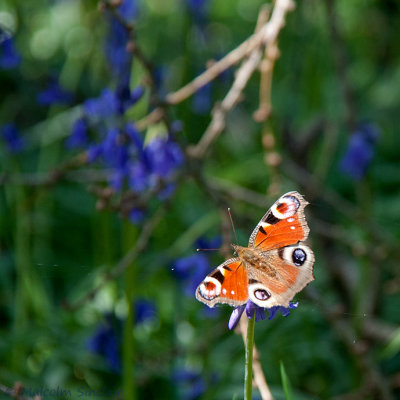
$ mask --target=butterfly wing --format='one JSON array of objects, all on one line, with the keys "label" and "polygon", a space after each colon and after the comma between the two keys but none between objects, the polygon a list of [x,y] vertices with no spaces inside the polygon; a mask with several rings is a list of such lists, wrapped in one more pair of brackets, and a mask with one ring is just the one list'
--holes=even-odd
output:
[{"label": "butterfly wing", "polygon": [[275,249],[294,244],[306,239],[309,233],[309,228],[306,221],[304,213],[304,209],[308,203],[298,192],[293,191],[285,194],[278,199],[260,221],[252,233],[249,240],[249,247],[264,251]]},{"label": "butterfly wing", "polygon": [[249,286],[248,290],[250,300],[261,307],[269,308],[273,306],[281,306],[288,307],[295,294],[305,287],[308,283],[314,280],[313,273],[314,255],[311,249],[303,243],[296,244],[277,249],[274,249],[265,253],[261,253],[257,264],[248,264]]},{"label": "butterfly wing", "polygon": [[209,274],[201,283],[196,290],[196,298],[210,307],[214,307],[215,304],[220,303],[225,303],[236,306],[246,303],[249,295],[248,288],[248,277],[246,269],[241,261],[237,258],[233,258],[226,261]]}]

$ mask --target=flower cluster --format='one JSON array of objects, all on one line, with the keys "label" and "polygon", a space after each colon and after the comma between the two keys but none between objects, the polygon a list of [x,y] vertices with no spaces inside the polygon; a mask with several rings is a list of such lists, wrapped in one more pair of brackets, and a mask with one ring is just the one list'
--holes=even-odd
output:
[{"label": "flower cluster", "polygon": [[[73,123],[71,134],[66,141],[67,148],[87,148],[88,163],[100,162],[108,169],[109,183],[115,191],[128,190],[139,196],[148,193],[156,194],[160,200],[165,200],[173,193],[175,186],[174,182],[175,172],[184,162],[183,153],[179,146],[173,139],[174,131],[170,129],[153,136],[149,139],[143,138],[133,122],[126,122],[126,112],[142,99],[146,89],[140,85],[132,89],[130,87],[133,54],[131,50],[132,39],[130,35],[129,24],[136,14],[135,2],[131,0],[124,0],[112,11],[108,10],[107,15],[109,26],[109,33],[105,45],[105,52],[115,84],[115,88],[104,88],[98,97],[87,99],[83,104],[81,117]],[[141,221],[144,215],[143,204],[136,203],[127,211],[132,222],[137,223]]]},{"label": "flower cluster", "polygon": [[358,129],[351,135],[345,153],[340,162],[340,170],[345,174],[349,176],[352,180],[357,181],[361,180],[365,175],[368,168],[372,161],[376,143],[379,137],[379,131],[377,127],[369,123],[364,123],[359,125]]},{"label": "flower cluster", "polygon": [[290,302],[288,308],[281,306],[275,306],[268,308],[263,308],[255,304],[250,300],[245,304],[235,308],[232,313],[228,323],[228,326],[230,330],[234,329],[237,325],[244,311],[246,312],[246,316],[250,319],[255,315],[256,322],[266,319],[265,310],[267,310],[269,314],[269,320],[273,319],[276,315],[278,311],[285,317],[289,315],[291,309],[295,309],[298,307],[298,303]]}]

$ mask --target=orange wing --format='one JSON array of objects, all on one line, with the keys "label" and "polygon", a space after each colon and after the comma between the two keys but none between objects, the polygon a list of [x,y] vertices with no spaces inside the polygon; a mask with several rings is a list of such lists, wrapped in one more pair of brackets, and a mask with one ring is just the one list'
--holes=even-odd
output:
[{"label": "orange wing", "polygon": [[305,240],[308,236],[309,230],[304,213],[304,209],[308,203],[298,192],[289,192],[279,198],[263,217],[250,236],[249,246],[266,251],[298,243],[300,241]]},{"label": "orange wing", "polygon": [[196,298],[200,301],[211,307],[218,303],[226,303],[235,306],[247,303],[248,297],[248,277],[247,272],[241,261],[237,258],[233,258],[226,261],[209,274],[198,287],[196,291]]}]

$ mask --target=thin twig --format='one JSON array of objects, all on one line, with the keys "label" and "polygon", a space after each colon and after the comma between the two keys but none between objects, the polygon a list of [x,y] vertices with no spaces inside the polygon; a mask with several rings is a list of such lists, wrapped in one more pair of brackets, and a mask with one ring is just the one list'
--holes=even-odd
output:
[{"label": "thin twig", "polygon": [[227,112],[232,109],[239,100],[244,89],[248,81],[259,64],[262,53],[261,45],[264,44],[267,46],[275,42],[277,36],[285,24],[285,14],[294,8],[294,4],[292,0],[277,0],[270,20],[253,36],[259,38],[258,34],[262,39],[253,50],[247,60],[245,60],[237,72],[236,78],[227,94],[221,103],[214,109],[212,119],[201,139],[196,146],[189,148],[188,151],[191,156],[197,158],[202,158],[205,154],[209,147],[216,139],[225,127],[225,120]]}]

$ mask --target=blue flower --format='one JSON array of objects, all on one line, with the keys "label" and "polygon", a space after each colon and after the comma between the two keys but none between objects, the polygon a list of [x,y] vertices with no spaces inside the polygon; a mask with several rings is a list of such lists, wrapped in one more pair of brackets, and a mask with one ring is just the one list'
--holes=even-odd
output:
[{"label": "blue flower", "polygon": [[121,24],[121,22],[111,15],[109,21],[109,27],[110,31],[105,44],[105,52],[113,74],[119,83],[118,87],[123,84],[129,87],[130,76],[133,56],[131,52],[128,51],[127,46],[129,39],[129,32],[125,26]]},{"label": "blue flower", "polygon": [[144,89],[141,85],[131,91],[128,86],[117,87],[116,93],[109,88],[103,89],[99,97],[87,99],[84,103],[84,110],[88,117],[98,120],[102,120],[115,115],[123,115],[127,109],[140,100],[144,93]]},{"label": "blue flower", "polygon": [[90,117],[97,119],[102,119],[116,114],[118,110],[118,100],[115,95],[114,92],[107,88],[103,90],[98,98],[93,98],[89,99],[84,102],[84,110],[86,114]]},{"label": "blue flower", "polygon": [[365,123],[360,125],[356,132],[353,133],[350,138],[345,153],[342,158],[339,166],[341,171],[355,181],[359,181],[364,177],[367,170],[372,161],[374,154],[375,146],[379,136],[379,131],[377,127],[369,123]]},{"label": "blue flower", "polygon": [[169,177],[173,170],[182,165],[184,161],[184,155],[180,148],[176,143],[169,139],[159,138],[155,138],[145,147],[144,151],[148,162],[149,162],[151,171],[163,178]]},{"label": "blue flower", "polygon": [[129,172],[129,187],[134,191],[139,193],[145,191],[150,185],[150,176],[147,168],[144,163],[140,161],[135,161],[131,166]]},{"label": "blue flower", "polygon": [[1,129],[1,135],[9,151],[13,153],[17,153],[24,149],[25,143],[18,130],[18,129],[15,124],[11,123],[10,123],[3,125]]},{"label": "blue flower", "polygon": [[68,138],[65,145],[69,148],[77,148],[87,146],[89,138],[88,137],[88,126],[86,118],[80,118],[75,121],[72,127],[71,135]]},{"label": "blue flower", "polygon": [[281,312],[283,316],[287,317],[290,313],[290,309],[294,309],[298,307],[298,303],[294,303],[290,302],[288,308],[281,306],[275,306],[268,308],[263,308],[255,304],[250,300],[246,304],[236,307],[233,311],[229,320],[228,325],[230,330],[234,329],[237,325],[244,311],[246,311],[246,316],[250,319],[255,315],[256,322],[260,321],[265,319],[265,310],[267,310],[269,314],[269,321],[276,316],[277,310]]},{"label": "blue flower", "polygon": [[47,87],[46,89],[41,92],[37,95],[37,99],[38,103],[43,105],[64,104],[68,104],[72,102],[74,98],[72,94],[62,88],[56,80],[53,80]]},{"label": "blue flower", "polygon": [[111,315],[106,316],[106,322],[99,325],[92,337],[88,340],[87,345],[89,351],[104,357],[107,361],[110,368],[113,372],[119,372],[121,368],[121,363],[119,351],[120,343],[120,321],[118,321]]},{"label": "blue flower", "polygon": [[13,38],[7,37],[4,39],[0,39],[0,68],[5,69],[9,69],[17,67],[21,61],[21,57],[16,50],[15,47]]},{"label": "blue flower", "polygon": [[145,322],[149,320],[154,320],[157,316],[157,311],[155,306],[154,303],[148,300],[144,299],[137,299],[134,304],[134,309],[135,325],[140,324]]},{"label": "blue flower", "polygon": [[173,373],[172,379],[182,388],[182,398],[186,400],[194,400],[199,398],[206,390],[206,386],[204,380],[200,374],[196,372],[190,370],[184,369],[180,369]]},{"label": "blue flower", "polygon": [[137,15],[138,8],[137,1],[138,0],[122,0],[120,5],[118,7],[118,11],[122,18],[128,22],[134,19]]},{"label": "blue flower", "polygon": [[87,153],[88,162],[91,163],[97,160],[102,154],[102,148],[101,144],[93,144],[89,146]]}]

